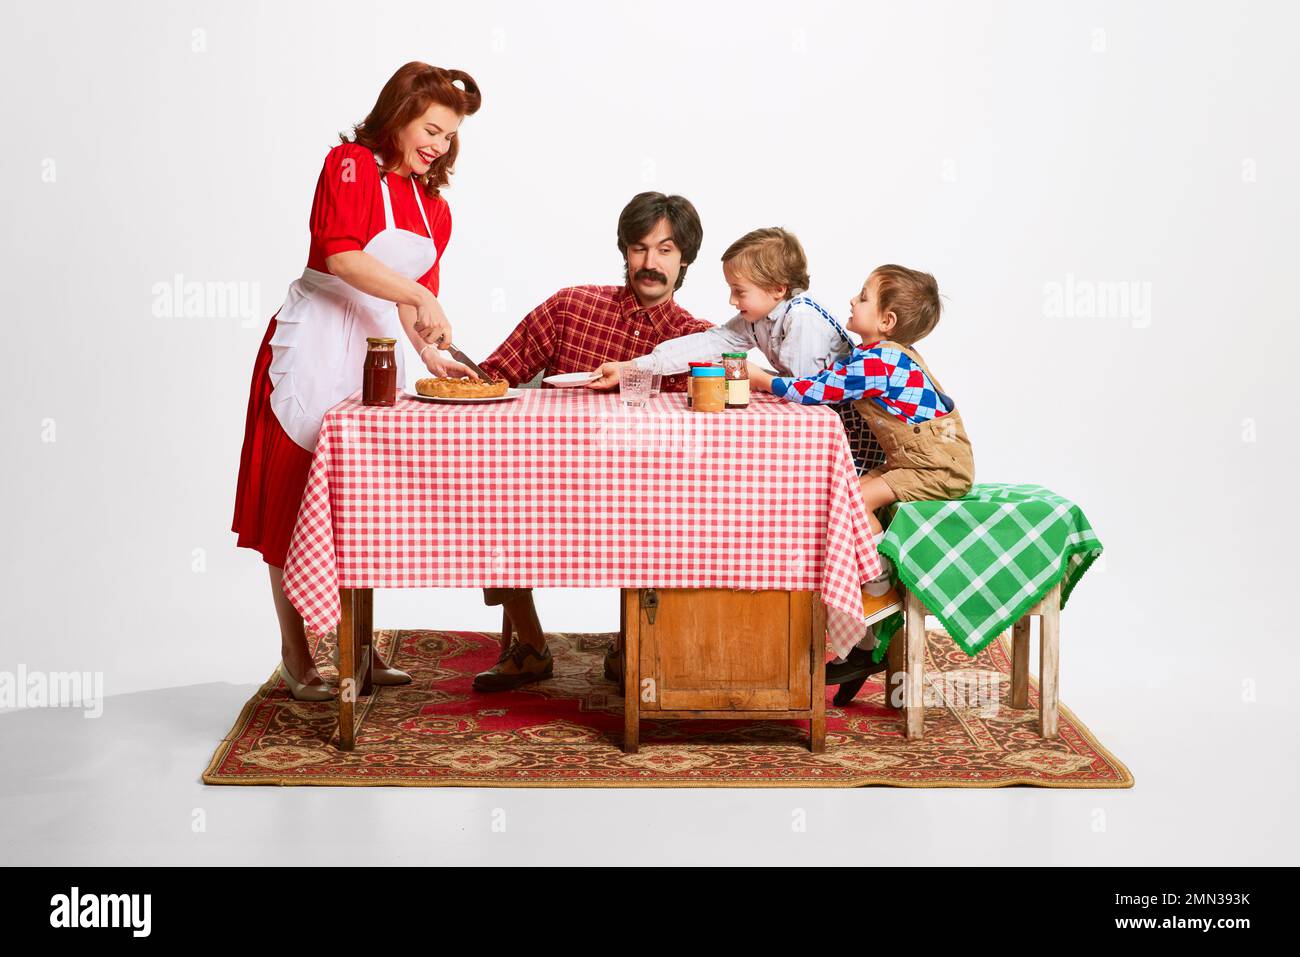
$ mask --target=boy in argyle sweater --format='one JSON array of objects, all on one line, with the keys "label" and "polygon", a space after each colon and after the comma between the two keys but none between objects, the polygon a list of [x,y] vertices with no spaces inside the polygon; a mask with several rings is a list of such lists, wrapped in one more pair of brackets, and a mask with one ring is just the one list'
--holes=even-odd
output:
[{"label": "boy in argyle sweater", "polygon": [[[877,543],[882,533],[876,511],[894,502],[959,498],[970,490],[974,476],[973,454],[959,411],[912,346],[936,327],[942,309],[936,281],[930,274],[888,264],[874,270],[850,304],[852,316],[846,327],[861,336],[863,344],[820,374],[806,378],[774,377],[751,363],[749,369],[751,386],[802,404],[855,404],[883,448],[886,463],[859,477],[860,487]],[[887,572],[862,587],[867,625],[881,620],[901,609],[901,596],[891,587]],[[837,684],[861,679],[872,670],[869,650],[876,642],[870,631],[845,662],[827,665],[827,683]]]}]

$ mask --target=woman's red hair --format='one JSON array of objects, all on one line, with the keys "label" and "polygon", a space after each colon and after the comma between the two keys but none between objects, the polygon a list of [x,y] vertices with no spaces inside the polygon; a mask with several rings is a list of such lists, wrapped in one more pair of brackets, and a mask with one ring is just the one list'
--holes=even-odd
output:
[{"label": "woman's red hair", "polygon": [[[387,164],[397,156],[396,138],[399,130],[422,115],[433,102],[452,110],[462,117],[474,114],[481,106],[481,96],[478,86],[469,74],[460,70],[449,70],[414,61],[400,67],[384,85],[375,104],[362,123],[355,126],[351,137],[340,133],[341,142],[354,142],[378,153]],[[448,149],[419,179],[430,196],[438,196],[441,187],[447,186],[459,149],[459,136],[451,138]]]}]

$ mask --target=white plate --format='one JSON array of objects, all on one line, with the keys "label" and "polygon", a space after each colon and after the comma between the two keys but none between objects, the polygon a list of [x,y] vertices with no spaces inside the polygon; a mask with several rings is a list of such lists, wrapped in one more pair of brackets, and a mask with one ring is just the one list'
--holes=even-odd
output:
[{"label": "white plate", "polygon": [[407,397],[421,401],[437,403],[470,404],[490,403],[506,401],[519,398],[522,394],[522,390],[517,388],[508,388],[505,395],[492,397],[443,397],[425,396],[409,390],[403,390]]},{"label": "white plate", "polygon": [[578,372],[566,374],[558,374],[543,378],[543,382],[557,388],[570,388],[584,386],[600,377],[598,373],[592,372]]}]

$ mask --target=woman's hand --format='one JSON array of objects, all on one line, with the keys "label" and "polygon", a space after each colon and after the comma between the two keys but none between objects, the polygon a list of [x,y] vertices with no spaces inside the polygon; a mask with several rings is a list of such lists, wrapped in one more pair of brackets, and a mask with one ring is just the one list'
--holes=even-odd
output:
[{"label": "woman's hand", "polygon": [[[438,376],[446,375],[456,377],[469,374],[469,370],[460,364],[453,361],[439,350],[443,343],[429,340],[427,333],[433,332],[433,327],[419,319],[417,306],[413,304],[399,303],[397,309],[400,324],[414,350],[431,373]],[[428,298],[437,304],[430,294]],[[436,332],[432,338],[436,339]]]},{"label": "woman's hand", "polygon": [[470,368],[449,358],[433,343],[428,343],[422,349],[420,355],[428,371],[434,376],[440,377],[457,378],[468,377],[475,380],[479,378]]},{"label": "woman's hand", "polygon": [[451,326],[440,304],[430,291],[425,290],[425,293],[416,304],[416,316],[413,328],[426,342],[444,350],[452,346]]}]

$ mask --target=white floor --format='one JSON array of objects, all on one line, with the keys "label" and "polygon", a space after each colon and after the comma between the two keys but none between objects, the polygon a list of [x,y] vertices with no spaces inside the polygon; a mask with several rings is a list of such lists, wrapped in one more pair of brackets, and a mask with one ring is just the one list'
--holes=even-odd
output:
[{"label": "white floor", "polygon": [[206,787],[198,779],[215,746],[257,684],[210,683],[109,696],[101,717],[89,721],[76,710],[28,709],[0,714],[0,855],[10,864],[338,864],[657,863],[1148,864],[1283,864],[1297,861],[1297,770],[1293,703],[1208,702],[1193,660],[1167,672],[1168,687],[1125,688],[1122,674],[1145,674],[1141,668],[1124,670],[1112,688],[1076,660],[1076,675],[1091,674],[1091,686],[1065,678],[1065,701],[1136,775],[1137,786],[1123,791],[1012,789],[590,790]]}]

